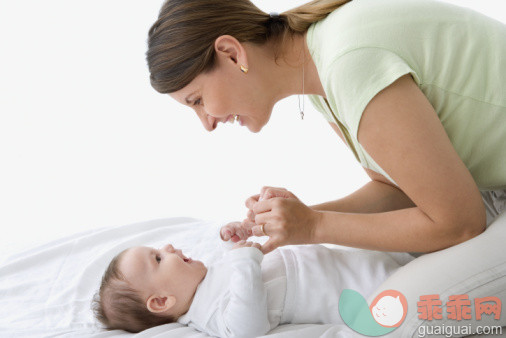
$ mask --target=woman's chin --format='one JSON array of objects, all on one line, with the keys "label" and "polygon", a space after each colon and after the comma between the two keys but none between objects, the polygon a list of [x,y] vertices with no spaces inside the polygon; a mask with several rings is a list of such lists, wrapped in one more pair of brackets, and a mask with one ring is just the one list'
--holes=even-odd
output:
[{"label": "woman's chin", "polygon": [[[242,126],[248,128],[250,132],[255,133],[256,133],[260,132],[265,125],[266,124],[267,124],[269,120],[268,120],[263,124],[256,124],[252,125],[252,121],[248,119],[249,120],[244,119],[243,122]],[[258,122],[257,120],[256,122]]]},{"label": "woman's chin", "polygon": [[254,128],[253,128],[249,126],[247,126],[250,131],[250,132],[255,133],[256,133],[260,132],[263,126],[258,127]]}]

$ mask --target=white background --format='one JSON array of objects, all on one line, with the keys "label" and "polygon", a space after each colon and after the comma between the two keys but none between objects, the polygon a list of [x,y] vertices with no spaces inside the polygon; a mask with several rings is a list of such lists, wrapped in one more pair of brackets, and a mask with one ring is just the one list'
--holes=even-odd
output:
[{"label": "white background", "polygon": [[[236,124],[221,125],[211,133],[205,131],[193,111],[151,88],[145,58],[147,33],[163,1],[101,0],[76,1],[72,0],[0,0],[0,227],[0,254],[17,251],[54,239],[90,229],[166,217],[187,216],[209,220],[243,220],[246,214],[245,199],[259,192],[263,185],[286,187],[308,205],[338,199],[362,187],[369,179],[350,151],[306,99],[304,120],[300,119],[296,95],[286,99],[275,106],[270,122],[257,135]],[[450,2],[473,8],[506,23],[506,16],[499,0],[479,2],[456,0]],[[299,0],[253,1],[261,10],[282,12],[305,2]]]}]

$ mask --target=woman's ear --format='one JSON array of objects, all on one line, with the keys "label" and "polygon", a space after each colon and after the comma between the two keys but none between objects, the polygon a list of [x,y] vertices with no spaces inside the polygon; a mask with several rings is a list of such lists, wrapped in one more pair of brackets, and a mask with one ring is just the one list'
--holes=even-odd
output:
[{"label": "woman's ear", "polygon": [[146,306],[150,312],[158,313],[160,312],[164,312],[172,308],[176,303],[176,298],[173,296],[161,296],[153,295],[148,298]]},{"label": "woman's ear", "polygon": [[228,35],[223,35],[218,37],[215,41],[214,45],[215,51],[218,57],[223,57],[226,61],[234,63],[234,66],[239,68],[242,65],[248,68],[248,63],[247,58],[246,51],[241,43],[237,39],[232,36]]}]

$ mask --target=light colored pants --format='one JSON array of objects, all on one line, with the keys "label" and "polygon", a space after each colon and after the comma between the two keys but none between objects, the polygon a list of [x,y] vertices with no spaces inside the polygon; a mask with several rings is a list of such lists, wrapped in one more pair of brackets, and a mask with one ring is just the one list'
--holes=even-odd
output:
[{"label": "light colored pants", "polygon": [[487,216],[487,227],[496,219],[498,215],[506,211],[506,190],[494,190],[490,191],[481,191],[482,197],[486,208]]},{"label": "light colored pants", "polygon": [[[449,335],[450,330],[447,326],[452,326],[451,332],[455,332],[457,328],[465,326],[474,334],[481,330],[486,330],[492,327],[502,326],[503,335],[506,335],[506,190],[482,191],[482,198],[486,206],[487,218],[487,229],[481,234],[467,241],[440,251],[422,255],[397,271],[386,280],[368,299],[369,304],[383,290],[394,289],[399,291],[406,296],[408,304],[408,311],[404,321],[395,331],[382,337],[422,337],[424,332],[436,332],[438,325],[440,330],[446,330],[440,335],[426,335],[426,337],[456,337],[467,336],[462,334]],[[467,294],[471,305],[471,319],[463,319],[459,321],[448,318],[446,303],[450,295],[460,295]],[[419,318],[418,305],[421,296],[438,294],[442,304],[442,319],[425,320]],[[500,318],[496,321],[493,314],[488,315],[483,314],[481,320],[477,320],[474,304],[475,298],[492,297],[497,297],[501,300],[502,306]]]}]

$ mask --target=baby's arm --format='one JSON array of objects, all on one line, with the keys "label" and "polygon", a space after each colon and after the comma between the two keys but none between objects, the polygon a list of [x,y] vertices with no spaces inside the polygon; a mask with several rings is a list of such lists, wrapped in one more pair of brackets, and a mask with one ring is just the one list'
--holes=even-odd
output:
[{"label": "baby's arm", "polygon": [[261,268],[261,264],[264,254],[259,250],[260,245],[256,243],[241,241],[234,246],[234,249],[227,252],[224,257],[232,270],[230,288],[230,297],[227,304],[222,310],[222,320],[219,326],[220,335],[227,337],[254,337],[263,335],[270,330],[270,325],[267,312],[267,294],[262,279]]}]

